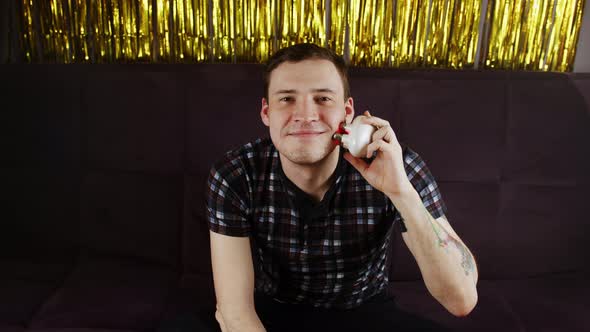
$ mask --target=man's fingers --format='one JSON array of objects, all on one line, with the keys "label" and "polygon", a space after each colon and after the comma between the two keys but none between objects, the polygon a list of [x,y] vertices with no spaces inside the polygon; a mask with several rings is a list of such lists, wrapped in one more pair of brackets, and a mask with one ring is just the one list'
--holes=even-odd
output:
[{"label": "man's fingers", "polygon": [[371,117],[365,117],[362,119],[363,123],[369,124],[374,126],[380,129],[380,128],[390,126],[390,124],[389,122],[385,120],[374,116],[369,116]]},{"label": "man's fingers", "polygon": [[395,135],[392,128],[388,126],[387,127],[383,127],[374,132],[372,136],[372,141],[383,140],[386,142],[390,143]]},{"label": "man's fingers", "polygon": [[385,151],[385,146],[386,148],[387,144],[385,141],[381,140],[377,140],[375,141],[374,141],[367,146],[367,158],[370,158],[376,150],[377,151]]}]

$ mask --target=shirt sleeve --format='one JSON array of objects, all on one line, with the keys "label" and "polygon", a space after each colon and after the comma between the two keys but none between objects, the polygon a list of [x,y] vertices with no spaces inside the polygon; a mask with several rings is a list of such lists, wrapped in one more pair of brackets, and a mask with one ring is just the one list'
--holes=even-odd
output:
[{"label": "shirt sleeve", "polygon": [[[404,164],[407,176],[413,186],[420,196],[425,207],[435,219],[446,215],[447,211],[447,207],[444,201],[437,182],[424,161],[417,153],[408,147],[404,148]],[[402,231],[406,231],[405,225],[403,223],[403,219],[398,212],[396,218],[401,224]]]},{"label": "shirt sleeve", "polygon": [[246,196],[242,189],[239,178],[234,175],[241,173],[234,164],[228,161],[224,166],[211,168],[207,182],[206,209],[206,213],[209,229],[214,232],[225,235],[237,237],[247,237],[251,235],[251,220]]}]

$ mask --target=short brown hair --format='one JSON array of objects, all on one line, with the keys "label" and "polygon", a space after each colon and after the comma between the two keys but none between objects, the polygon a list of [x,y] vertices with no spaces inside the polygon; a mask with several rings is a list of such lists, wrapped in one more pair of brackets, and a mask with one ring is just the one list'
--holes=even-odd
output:
[{"label": "short brown hair", "polygon": [[298,62],[309,59],[323,59],[328,60],[334,64],[340,75],[343,87],[345,101],[350,97],[350,89],[347,74],[347,66],[343,58],[331,50],[311,43],[301,43],[280,49],[270,57],[266,64],[266,67],[264,73],[264,95],[268,101],[268,91],[270,83],[270,76],[272,71],[284,62]]}]

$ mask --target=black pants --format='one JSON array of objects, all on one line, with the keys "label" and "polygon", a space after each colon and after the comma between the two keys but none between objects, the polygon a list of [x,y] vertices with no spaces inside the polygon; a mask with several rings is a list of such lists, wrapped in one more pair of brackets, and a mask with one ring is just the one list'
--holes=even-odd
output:
[{"label": "black pants", "polygon": [[[288,332],[292,331],[303,332],[319,331],[324,332],[334,331],[375,332],[385,331],[389,332],[406,331],[451,331],[431,321],[403,311],[397,307],[394,298],[383,294],[375,297],[356,308],[347,310],[312,308],[300,305],[283,304],[265,296],[259,295],[255,296],[255,305],[257,314],[268,332]],[[157,332],[220,332],[221,330],[214,316],[214,310],[180,315],[164,322]]]}]

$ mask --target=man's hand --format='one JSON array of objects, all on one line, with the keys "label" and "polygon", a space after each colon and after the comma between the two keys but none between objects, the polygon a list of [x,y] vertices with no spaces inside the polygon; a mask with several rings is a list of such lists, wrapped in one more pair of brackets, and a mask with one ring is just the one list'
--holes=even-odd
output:
[{"label": "man's hand", "polygon": [[408,191],[414,190],[407,176],[404,166],[402,149],[393,130],[388,121],[370,115],[369,111],[365,111],[362,122],[368,124],[375,126],[377,128],[372,137],[372,142],[368,145],[366,158],[370,158],[374,152],[377,152],[375,159],[369,164],[362,159],[354,157],[348,152],[344,153],[344,158],[353,165],[369,183],[375,188],[390,197],[397,197]]}]

